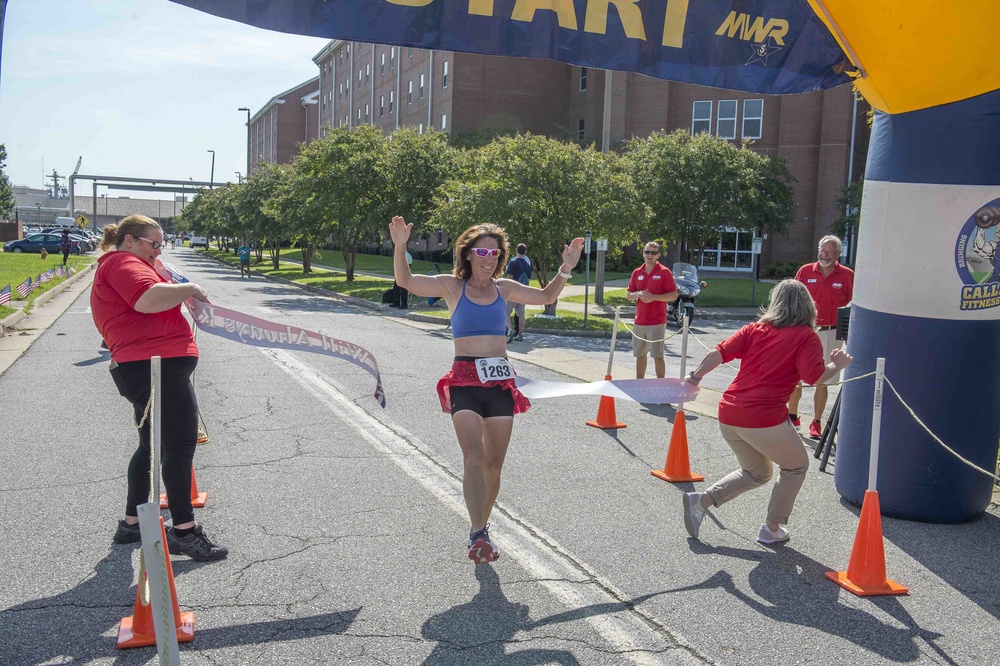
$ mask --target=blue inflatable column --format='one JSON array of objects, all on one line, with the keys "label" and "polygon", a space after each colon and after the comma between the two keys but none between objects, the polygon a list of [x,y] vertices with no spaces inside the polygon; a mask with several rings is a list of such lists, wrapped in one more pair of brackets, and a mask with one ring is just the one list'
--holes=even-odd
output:
[{"label": "blue inflatable column", "polygon": [[[1000,91],[996,91],[963,101],[899,115],[877,114],[872,134],[860,222],[854,304],[847,348],[856,359],[845,373],[845,379],[874,371],[876,357],[885,357],[886,384],[881,421],[878,490],[883,514],[926,522],[962,522],[979,516],[990,503],[993,479],[962,463],[933,439],[895,397],[888,381],[930,430],[963,457],[988,471],[995,472],[1000,434]],[[862,504],[867,486],[873,391],[873,377],[844,385],[834,479],[839,493],[851,503]]]}]

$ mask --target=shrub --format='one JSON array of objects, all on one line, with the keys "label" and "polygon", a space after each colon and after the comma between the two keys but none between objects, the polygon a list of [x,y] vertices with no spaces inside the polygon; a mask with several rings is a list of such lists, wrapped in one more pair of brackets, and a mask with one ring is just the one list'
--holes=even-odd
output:
[{"label": "shrub", "polygon": [[801,264],[793,262],[773,262],[761,268],[760,277],[764,279],[779,279],[794,278]]}]

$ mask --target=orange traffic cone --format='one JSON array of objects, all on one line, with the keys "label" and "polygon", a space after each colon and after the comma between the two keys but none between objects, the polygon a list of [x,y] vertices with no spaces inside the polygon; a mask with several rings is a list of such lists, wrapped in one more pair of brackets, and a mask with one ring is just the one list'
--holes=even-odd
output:
[{"label": "orange traffic cone", "polygon": [[[596,420],[586,422],[586,425],[603,429],[608,429],[627,428],[626,424],[617,421],[614,397],[606,396],[601,396]],[[611,381],[612,375],[605,375],[605,381]]]},{"label": "orange traffic cone", "polygon": [[[116,647],[120,649],[156,645],[156,639],[153,619],[149,603],[142,604],[141,591],[146,585],[146,574],[144,570],[138,583],[133,615],[121,619]],[[194,638],[194,623],[193,612],[180,613],[175,585],[163,521],[161,517],[160,524],[165,555],[165,565],[168,578],[176,633],[178,642],[191,642]]]},{"label": "orange traffic cone", "polygon": [[[207,491],[203,492],[199,492],[197,485],[194,468],[192,465],[191,486],[191,498],[192,506],[196,508],[204,507],[207,501]],[[167,497],[165,493],[160,495],[160,509],[168,508]]]},{"label": "orange traffic cone", "polygon": [[858,596],[900,595],[909,593],[907,588],[888,579],[886,573],[883,537],[881,525],[880,506],[877,491],[866,491],[858,526],[848,565],[847,571],[827,572],[826,577]]},{"label": "orange traffic cone", "polygon": [[651,470],[651,474],[663,480],[671,482],[681,482],[704,481],[704,476],[691,473],[689,460],[685,418],[683,410],[677,410],[669,444],[664,470]]}]

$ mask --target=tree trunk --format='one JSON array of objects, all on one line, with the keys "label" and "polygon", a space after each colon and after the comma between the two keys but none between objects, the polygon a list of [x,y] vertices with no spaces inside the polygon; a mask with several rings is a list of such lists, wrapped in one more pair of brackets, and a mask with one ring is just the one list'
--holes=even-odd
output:
[{"label": "tree trunk", "polygon": [[356,241],[349,239],[345,239],[341,250],[345,263],[346,281],[350,282],[354,281],[354,277],[356,262]]},{"label": "tree trunk", "polygon": [[274,239],[269,242],[269,254],[270,254],[274,270],[278,270],[280,263],[280,239]]},{"label": "tree trunk", "polygon": [[311,261],[315,248],[314,242],[301,242],[300,244],[302,251],[303,274],[309,274],[311,271]]}]

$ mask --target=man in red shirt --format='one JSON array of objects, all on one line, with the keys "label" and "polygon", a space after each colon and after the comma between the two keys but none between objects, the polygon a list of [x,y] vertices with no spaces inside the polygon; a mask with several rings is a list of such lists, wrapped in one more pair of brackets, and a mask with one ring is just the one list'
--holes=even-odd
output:
[{"label": "man in red shirt", "polygon": [[[833,349],[841,349],[842,341],[836,340],[837,310],[851,302],[853,295],[854,272],[837,262],[842,250],[841,240],[835,236],[829,234],[819,241],[818,262],[803,265],[798,271],[794,279],[804,283],[813,299],[817,312],[816,326],[823,345],[824,360],[829,363]],[[809,427],[809,436],[813,439],[820,439],[822,432],[821,420],[828,398],[828,383],[840,381],[838,373],[815,385],[813,418]],[[802,392],[801,383],[792,392],[788,405],[789,417],[796,428],[801,426],[797,411]]]},{"label": "man in red shirt", "polygon": [[655,242],[648,242],[643,250],[645,263],[633,272],[627,289],[627,300],[637,303],[633,331],[633,353],[636,359],[636,377],[640,379],[644,378],[647,365],[647,353],[653,357],[655,370],[657,378],[665,378],[664,344],[667,314],[667,303],[674,301],[677,297],[677,288],[672,272],[657,261],[660,256],[660,245]]}]

